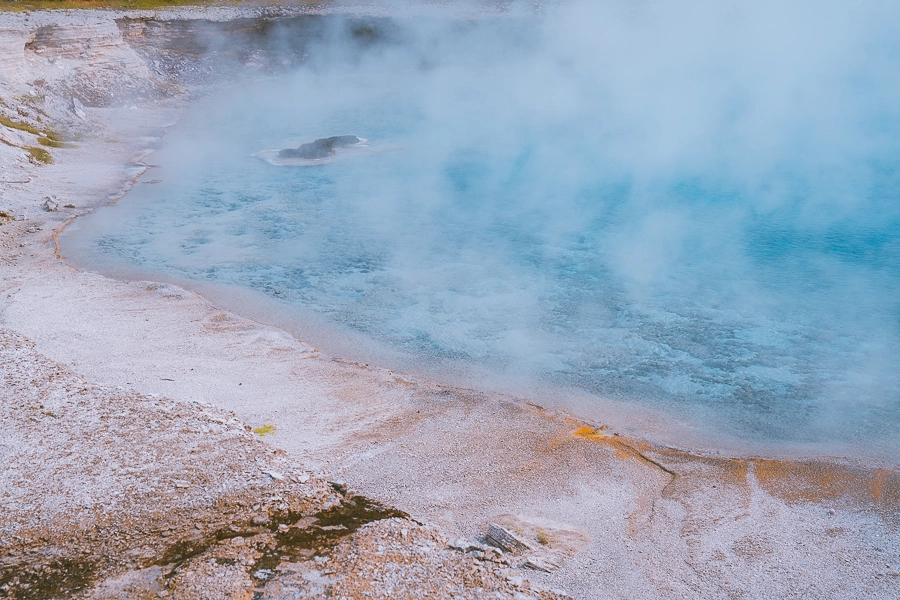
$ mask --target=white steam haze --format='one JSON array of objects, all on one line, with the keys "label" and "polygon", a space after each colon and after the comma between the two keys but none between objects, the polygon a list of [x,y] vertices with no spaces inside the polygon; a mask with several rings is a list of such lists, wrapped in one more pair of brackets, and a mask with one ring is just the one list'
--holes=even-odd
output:
[{"label": "white steam haze", "polygon": [[[535,15],[515,4],[502,16],[470,20],[434,16],[364,20],[322,19],[324,36],[308,50],[308,60],[282,77],[204,100],[188,114],[158,156],[163,184],[140,187],[120,204],[89,219],[67,243],[86,261],[111,270],[140,269],[183,279],[243,286],[303,314],[316,313],[336,327],[410,357],[402,362],[478,374],[479,385],[520,391],[557,386],[658,408],[715,432],[755,443],[829,443],[888,448],[900,437],[900,46],[900,4],[888,2],[646,2],[563,3]],[[289,147],[333,134],[367,137],[371,151],[316,168],[279,168],[249,157],[258,150]]]}]

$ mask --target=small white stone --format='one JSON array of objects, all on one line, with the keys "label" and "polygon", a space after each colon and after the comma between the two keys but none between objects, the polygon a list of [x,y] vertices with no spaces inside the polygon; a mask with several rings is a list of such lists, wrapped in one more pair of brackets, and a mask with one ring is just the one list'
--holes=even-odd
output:
[{"label": "small white stone", "polygon": [[77,98],[72,98],[72,109],[75,115],[81,120],[85,120],[86,116],[83,105]]}]

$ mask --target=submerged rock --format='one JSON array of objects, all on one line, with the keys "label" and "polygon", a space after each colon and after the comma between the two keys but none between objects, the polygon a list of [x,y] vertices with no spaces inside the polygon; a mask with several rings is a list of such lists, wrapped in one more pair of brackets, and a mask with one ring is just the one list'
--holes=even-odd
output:
[{"label": "submerged rock", "polygon": [[278,158],[290,158],[313,159],[327,158],[334,155],[337,148],[341,148],[358,144],[365,140],[348,134],[344,136],[334,136],[326,138],[321,138],[309,143],[303,144],[296,148],[289,148],[279,151]]}]

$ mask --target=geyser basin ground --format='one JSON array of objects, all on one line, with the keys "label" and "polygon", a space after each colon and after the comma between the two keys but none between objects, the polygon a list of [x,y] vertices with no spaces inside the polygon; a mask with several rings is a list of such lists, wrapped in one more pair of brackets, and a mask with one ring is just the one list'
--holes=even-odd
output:
[{"label": "geyser basin ground", "polygon": [[[369,362],[425,371],[452,380],[521,394],[581,392],[657,409],[691,423],[701,435],[778,452],[790,447],[891,459],[900,432],[900,308],[897,304],[900,219],[896,98],[897,45],[876,13],[830,8],[817,20],[799,10],[774,24],[763,11],[723,30],[724,14],[697,21],[682,15],[603,12],[577,5],[545,19],[481,23],[377,21],[362,53],[356,35],[330,35],[307,64],[289,76],[207,99],[191,109],[153,161],[161,166],[116,206],[79,220],[61,236],[62,252],[80,264],[115,274],[213,284],[223,301],[242,290],[257,294],[256,316],[276,313],[300,332],[316,321],[315,344],[345,350]],[[253,158],[253,153],[348,133],[396,151],[360,154],[319,168],[276,167]],[[685,20],[676,34],[666,16]]]}]

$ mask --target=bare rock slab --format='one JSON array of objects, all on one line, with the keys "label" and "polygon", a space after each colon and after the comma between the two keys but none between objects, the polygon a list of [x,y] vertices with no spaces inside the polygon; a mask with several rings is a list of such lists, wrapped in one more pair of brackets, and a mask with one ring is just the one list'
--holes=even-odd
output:
[{"label": "bare rock slab", "polygon": [[488,527],[485,537],[490,544],[512,554],[520,554],[526,552],[535,550],[534,546],[525,539],[510,531],[492,522]]}]

